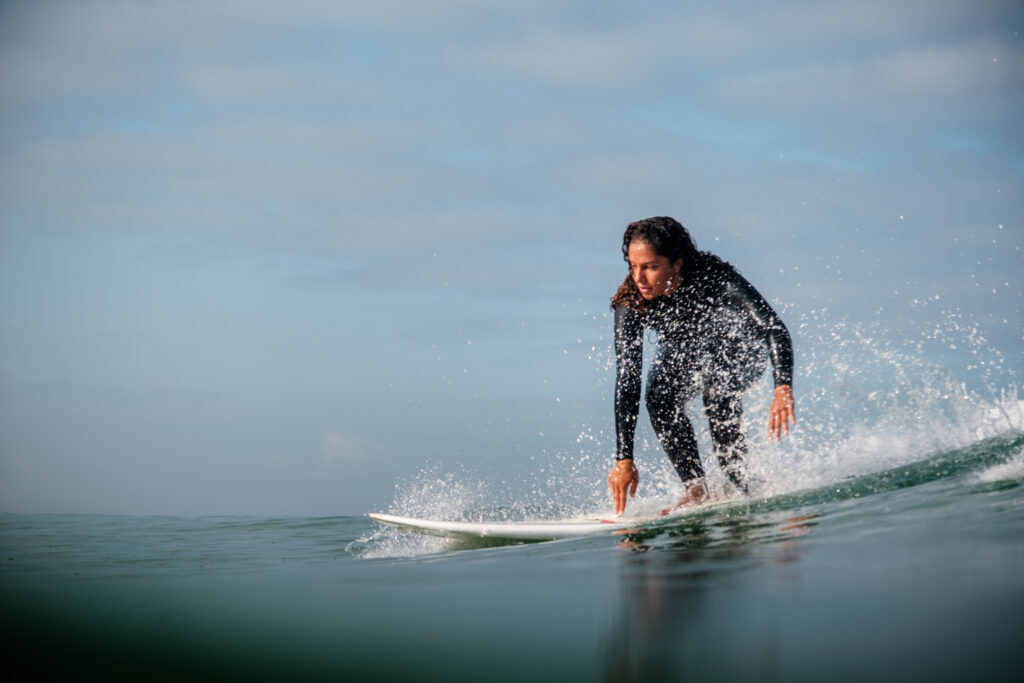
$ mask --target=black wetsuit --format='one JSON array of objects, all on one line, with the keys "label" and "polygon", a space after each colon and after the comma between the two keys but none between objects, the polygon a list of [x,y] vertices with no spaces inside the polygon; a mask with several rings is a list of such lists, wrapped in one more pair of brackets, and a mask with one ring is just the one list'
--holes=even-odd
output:
[{"label": "black wetsuit", "polygon": [[640,399],[644,327],[653,329],[659,334],[657,349],[648,374],[646,403],[654,430],[684,484],[704,475],[694,433],[686,408],[691,399],[702,395],[716,457],[731,481],[742,490],[746,488],[742,460],[747,448],[741,425],[741,396],[764,371],[769,357],[773,365],[775,386],[792,385],[793,357],[790,334],[770,305],[732,266],[704,252],[703,263],[688,270],[686,281],[674,293],[651,300],[643,313],[622,305],[615,305],[615,342],[617,369],[615,405],[618,452],[617,459],[631,458]]}]

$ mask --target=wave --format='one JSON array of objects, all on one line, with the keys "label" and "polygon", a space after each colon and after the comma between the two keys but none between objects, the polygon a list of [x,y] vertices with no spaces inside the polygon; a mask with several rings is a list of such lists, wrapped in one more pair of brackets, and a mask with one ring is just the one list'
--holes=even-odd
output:
[{"label": "wave", "polygon": [[[1024,427],[1024,401],[1018,397],[1016,370],[960,312],[942,312],[933,323],[907,321],[904,330],[832,321],[824,310],[795,318],[799,361],[796,382],[798,425],[782,442],[770,441],[763,425],[772,391],[766,376],[743,399],[749,454],[746,460],[754,500],[734,512],[840,501],[974,472],[974,483],[1004,486],[1020,481],[1024,460],[1018,452]],[[580,430],[576,443],[554,452],[543,452],[543,467],[524,472],[519,480],[493,482],[488,475],[459,464],[427,467],[399,488],[387,512],[408,516],[467,521],[564,518],[593,513],[607,514],[610,507],[604,482],[614,445],[614,429],[607,425]],[[642,481],[637,498],[629,501],[630,511],[641,515],[677,501],[683,488],[643,415],[638,425],[636,453]],[[436,539],[412,541],[407,533],[383,531],[361,541],[363,551],[414,555],[446,549]],[[718,497],[729,495],[729,486],[712,457],[707,427],[696,405],[691,410],[709,486]],[[595,353],[594,361],[604,369],[597,388],[610,397],[614,363],[610,354]]]},{"label": "wave", "polygon": [[[791,538],[814,525],[814,519],[842,502],[925,485],[938,481],[962,479],[967,483],[997,484],[997,488],[1020,485],[1024,479],[1024,432],[1015,431],[983,439],[967,446],[937,453],[918,461],[845,479],[822,486],[742,500],[729,504],[695,512],[684,517],[650,525],[627,537],[631,543],[642,543],[668,532],[677,538],[690,532],[699,535],[702,547],[718,543],[735,544],[739,537],[744,543],[761,542],[777,537]],[[448,551],[492,547],[496,542],[484,540],[457,540],[416,534],[385,527],[356,540],[349,549],[357,555],[368,558],[411,557]],[[467,518],[508,519],[494,516],[495,510],[475,510]],[[740,537],[735,533],[738,526],[744,530]],[[721,537],[719,542],[712,540],[716,533]]]}]

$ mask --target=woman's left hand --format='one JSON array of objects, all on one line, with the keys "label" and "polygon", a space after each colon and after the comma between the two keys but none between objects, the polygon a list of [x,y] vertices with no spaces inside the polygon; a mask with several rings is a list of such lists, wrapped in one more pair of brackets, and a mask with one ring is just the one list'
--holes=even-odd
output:
[{"label": "woman's left hand", "polygon": [[789,385],[781,385],[776,387],[774,397],[770,408],[769,429],[769,434],[771,438],[778,440],[783,433],[788,435],[790,425],[795,423],[795,410],[792,390]]}]

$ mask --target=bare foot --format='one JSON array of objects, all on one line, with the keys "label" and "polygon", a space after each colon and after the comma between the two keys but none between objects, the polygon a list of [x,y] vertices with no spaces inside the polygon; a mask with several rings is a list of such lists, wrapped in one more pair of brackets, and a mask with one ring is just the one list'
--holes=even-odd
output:
[{"label": "bare foot", "polygon": [[661,511],[658,516],[665,516],[675,511],[685,507],[698,505],[706,501],[709,496],[705,483],[702,481],[699,483],[689,486],[678,503]]}]

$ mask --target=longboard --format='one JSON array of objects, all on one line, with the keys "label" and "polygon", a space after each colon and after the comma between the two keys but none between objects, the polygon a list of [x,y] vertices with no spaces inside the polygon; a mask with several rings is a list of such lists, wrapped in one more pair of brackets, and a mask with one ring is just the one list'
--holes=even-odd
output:
[{"label": "longboard", "polygon": [[682,508],[663,514],[632,517],[586,517],[558,520],[495,522],[472,522],[423,519],[379,513],[370,513],[369,517],[379,522],[402,529],[428,534],[450,537],[467,537],[532,541],[551,540],[633,529],[690,515],[708,508],[725,504],[734,501],[725,499]]}]

